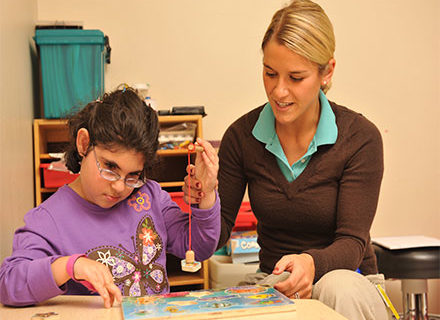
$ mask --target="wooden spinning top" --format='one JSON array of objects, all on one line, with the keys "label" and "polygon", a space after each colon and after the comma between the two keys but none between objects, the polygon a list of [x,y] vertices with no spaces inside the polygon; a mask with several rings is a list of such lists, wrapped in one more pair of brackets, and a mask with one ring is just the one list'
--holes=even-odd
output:
[{"label": "wooden spinning top", "polygon": [[201,263],[197,261],[195,261],[195,256],[194,251],[190,250],[189,249],[186,253],[185,258],[184,260],[181,260],[181,267],[183,271],[192,272],[196,272],[201,269]]}]

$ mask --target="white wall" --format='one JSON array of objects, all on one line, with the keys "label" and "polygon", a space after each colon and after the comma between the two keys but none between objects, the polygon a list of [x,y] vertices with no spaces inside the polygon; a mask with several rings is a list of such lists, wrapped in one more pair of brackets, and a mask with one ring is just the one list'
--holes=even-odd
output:
[{"label": "white wall", "polygon": [[[440,237],[440,210],[438,198],[440,194],[440,108],[440,50],[439,46],[440,22],[440,1],[382,0],[361,1],[343,0],[318,0],[334,23],[337,41],[336,57],[337,63],[334,85],[329,94],[330,99],[362,112],[378,126],[383,136],[385,147],[385,174],[377,216],[372,231],[373,236],[422,234]],[[204,105],[208,114],[204,121],[204,134],[207,139],[220,139],[227,126],[240,115],[266,101],[261,81],[261,62],[260,41],[274,11],[287,1],[281,0],[161,0],[127,0],[123,2],[114,0],[78,0],[74,1],[38,0],[38,20],[82,20],[86,29],[100,29],[109,35],[112,48],[112,63],[108,68],[106,78],[107,89],[112,89],[119,83],[149,82],[152,86],[151,95],[165,108],[177,105]],[[3,151],[0,156],[1,184],[1,219],[14,226],[31,203],[32,177],[29,103],[31,105],[28,49],[33,17],[33,1],[2,0],[1,16],[1,112],[0,139]],[[440,287],[438,281],[430,281],[430,310],[440,314]],[[10,238],[11,230],[2,230],[2,255],[6,251],[3,244]],[[396,283],[390,283],[394,300],[399,305],[400,299]],[[32,9],[19,10],[20,6]]]},{"label": "white wall", "polygon": [[15,229],[23,224],[23,214],[33,207],[33,155],[32,138],[33,96],[31,53],[33,30],[37,14],[37,3],[32,0],[0,0],[0,144],[1,148],[0,155],[0,260],[11,254],[12,244],[12,237]]}]

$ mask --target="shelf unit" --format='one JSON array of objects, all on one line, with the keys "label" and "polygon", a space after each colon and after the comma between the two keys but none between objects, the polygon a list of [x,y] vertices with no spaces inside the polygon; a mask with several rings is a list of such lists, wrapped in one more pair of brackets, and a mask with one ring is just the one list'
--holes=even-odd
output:
[{"label": "shelf unit", "polygon": [[[68,141],[68,133],[67,120],[63,119],[34,119],[33,130],[34,150],[35,205],[39,205],[58,189],[56,188],[45,188],[40,163],[48,163],[58,159],[53,157],[49,154],[56,153],[60,153],[64,151]],[[175,149],[177,150],[158,150],[158,154],[160,161],[154,179],[159,182],[163,189],[170,191],[179,191],[183,185],[183,179],[186,174],[187,158],[187,154],[186,150]],[[195,273],[189,273],[180,271],[180,262],[175,256],[167,255],[167,268],[170,285],[174,291],[180,286],[193,286],[205,289],[209,289],[209,276],[208,261],[202,261],[202,269]],[[161,130],[184,122],[191,122],[196,124],[196,137],[202,137],[202,115],[181,115],[177,116],[159,116]]]}]

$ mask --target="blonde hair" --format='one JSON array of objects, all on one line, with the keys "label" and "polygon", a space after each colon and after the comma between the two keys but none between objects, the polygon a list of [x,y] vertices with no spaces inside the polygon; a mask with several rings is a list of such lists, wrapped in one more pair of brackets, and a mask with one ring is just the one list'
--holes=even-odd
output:
[{"label": "blonde hair", "polygon": [[[328,17],[322,8],[317,4],[309,0],[293,0],[291,4],[279,10],[275,13],[262,41],[262,49],[264,50],[265,46],[271,39],[275,39],[280,44],[285,46],[294,52],[317,64],[320,72],[324,71],[328,64],[329,60],[333,58],[335,49],[335,38],[332,25]],[[332,84],[327,83],[320,88],[326,93]]]}]

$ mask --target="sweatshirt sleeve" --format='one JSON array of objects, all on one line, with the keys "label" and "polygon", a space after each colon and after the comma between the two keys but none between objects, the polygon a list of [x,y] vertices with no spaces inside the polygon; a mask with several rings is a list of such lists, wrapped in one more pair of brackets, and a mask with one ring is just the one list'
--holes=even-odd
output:
[{"label": "sweatshirt sleeve", "polygon": [[13,251],[11,256],[5,259],[0,268],[0,302],[5,305],[16,306],[24,306],[34,304],[64,293],[65,290],[57,286],[52,274],[51,267],[52,262],[61,256],[57,254],[57,247],[55,246],[57,234],[55,226],[49,214],[42,207],[37,207],[29,212],[25,217],[25,226],[16,230],[13,241]]},{"label": "sweatshirt sleeve", "polygon": [[[191,220],[191,249],[194,251],[196,260],[201,261],[208,259],[215,251],[217,246],[220,233],[220,200],[216,191],[216,200],[213,206],[208,209],[200,209],[194,206],[191,207],[192,211]],[[167,192],[162,190],[161,193],[161,201],[164,215],[168,238],[167,251],[178,257],[183,259],[189,247],[189,219],[188,214],[183,212],[177,204],[172,200]]]}]

